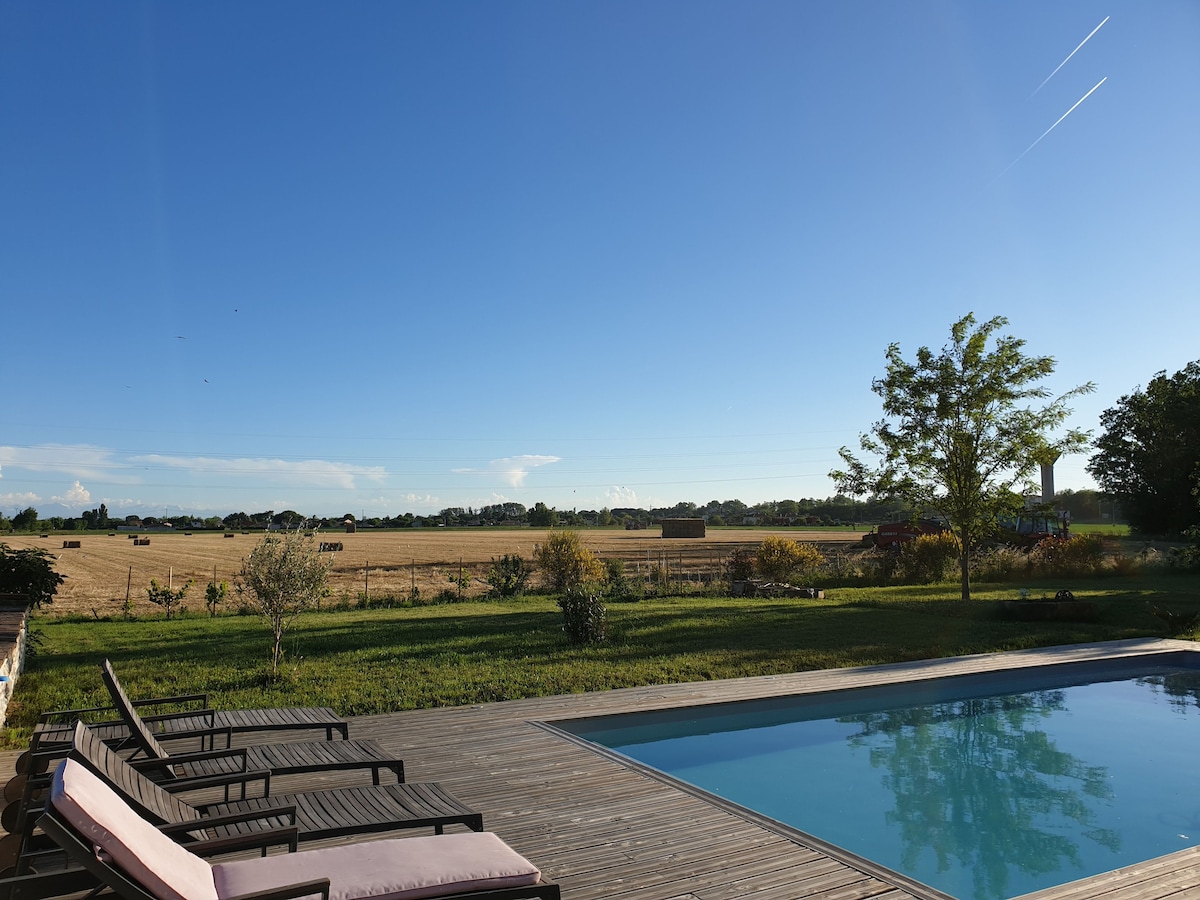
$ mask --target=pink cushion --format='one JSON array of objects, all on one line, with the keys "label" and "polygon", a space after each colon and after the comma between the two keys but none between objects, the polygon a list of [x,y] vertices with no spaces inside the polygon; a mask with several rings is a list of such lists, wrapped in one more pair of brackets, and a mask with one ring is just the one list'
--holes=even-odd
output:
[{"label": "pink cushion", "polygon": [[105,853],[132,878],[157,897],[167,900],[218,900],[211,868],[206,861],[192,854],[139,815],[105,783],[75,761],[67,759],[60,764],[53,778],[51,800],[56,810],[88,840]]},{"label": "pink cushion", "polygon": [[322,878],[330,878],[330,900],[415,900],[459,892],[536,884],[541,872],[492,833],[473,832],[354,843],[290,854],[215,864],[212,869],[217,894],[221,898]]}]

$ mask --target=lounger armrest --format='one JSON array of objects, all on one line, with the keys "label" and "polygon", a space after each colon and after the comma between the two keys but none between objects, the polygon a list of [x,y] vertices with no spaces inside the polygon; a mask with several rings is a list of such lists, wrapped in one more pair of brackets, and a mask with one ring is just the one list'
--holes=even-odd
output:
[{"label": "lounger armrest", "polygon": [[328,900],[330,891],[330,879],[318,879],[307,882],[303,882],[268,890],[243,894],[228,898],[225,900],[292,900],[316,894],[320,894],[323,900]]},{"label": "lounger armrest", "polygon": [[[40,714],[37,720],[39,724],[51,724],[63,721],[70,723],[77,719],[81,719],[86,715],[103,713],[116,714],[117,710],[112,705],[83,708],[45,711]],[[118,720],[108,724],[121,724]]]},{"label": "lounger armrest", "polygon": [[206,750],[183,753],[174,753],[164,759],[141,758],[125,760],[133,767],[141,771],[165,770],[190,763],[227,758],[241,758],[240,767],[236,770],[242,772],[247,771],[247,752],[245,748],[219,748],[214,750]]},{"label": "lounger armrest", "polygon": [[270,770],[262,769],[240,772],[179,778],[169,781],[159,783],[159,787],[170,793],[183,793],[206,788],[242,785],[244,795],[246,784],[261,781],[263,785],[262,797],[270,796]]},{"label": "lounger armrest", "polygon": [[[163,705],[179,706],[189,704],[199,704],[199,708],[188,711],[178,711],[178,715],[187,712],[194,715],[208,709],[209,695],[204,693],[157,698],[147,698],[130,701],[134,708]],[[39,714],[38,723],[49,723],[65,720],[69,722],[90,715],[103,713],[114,714],[119,713],[114,705],[102,705],[92,707],[47,711]],[[104,724],[121,724],[120,719]]]},{"label": "lounger armrest", "polygon": [[0,897],[4,900],[42,900],[42,898],[63,896],[87,890],[96,887],[96,877],[83,868],[74,867],[51,872],[13,876],[0,879]]},{"label": "lounger armrest", "polygon": [[[142,720],[147,723],[158,723],[173,720],[193,718],[206,723],[203,728],[215,729],[215,710],[207,708],[192,710],[185,710],[141,716]],[[189,731],[198,731],[202,729],[198,728]],[[156,737],[162,737],[156,733]]]},{"label": "lounger armrest", "polygon": [[191,842],[185,844],[189,851],[203,857],[260,848],[265,856],[267,848],[286,844],[289,853],[298,851],[299,842],[299,828],[295,826],[271,829],[250,834]]},{"label": "lounger armrest", "polygon": [[136,707],[159,705],[172,705],[179,706],[189,704],[198,704],[200,709],[208,709],[209,694],[205,692],[180,695],[158,698],[147,698],[131,701],[132,705]]},{"label": "lounger armrest", "polygon": [[192,831],[201,831],[216,827],[273,818],[290,819],[289,825],[296,825],[297,808],[294,804],[265,809],[251,810],[212,816],[205,816],[180,822],[158,825],[158,830],[169,835],[183,834]]},{"label": "lounger armrest", "polygon": [[[213,750],[206,750],[183,753],[173,753],[167,760],[154,760],[153,762],[160,763],[169,766],[185,765],[191,763],[228,758],[240,758],[239,772],[247,772],[247,750],[243,748],[218,748]],[[148,760],[137,760],[134,764],[139,765]]]},{"label": "lounger armrest", "polygon": [[185,793],[202,790],[209,787],[232,787],[240,785],[242,797],[258,796],[252,792],[246,792],[246,786],[258,781],[263,781],[263,797],[271,797],[271,769],[251,769],[246,772],[231,772],[212,775],[186,775],[182,778],[158,782],[158,786],[169,793]]}]

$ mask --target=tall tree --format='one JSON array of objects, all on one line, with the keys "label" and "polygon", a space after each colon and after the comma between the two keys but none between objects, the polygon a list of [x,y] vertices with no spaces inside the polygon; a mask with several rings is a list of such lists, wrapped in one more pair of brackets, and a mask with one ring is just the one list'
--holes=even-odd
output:
[{"label": "tall tree", "polygon": [[37,528],[39,520],[38,510],[31,506],[15,514],[12,519],[12,526],[14,531],[31,531]]},{"label": "tall tree", "polygon": [[1056,369],[1053,357],[1025,355],[1023,340],[997,333],[1009,323],[999,316],[978,325],[972,313],[952,324],[950,341],[938,354],[922,346],[912,364],[904,359],[897,343],[888,346],[886,376],[874,381],[871,388],[882,398],[885,417],[860,439],[861,449],[880,460],[872,467],[856,458],[847,447],[839,451],[846,468],[829,473],[841,492],[902,500],[921,512],[943,516],[960,542],[961,598],[970,599],[969,555],[1002,514],[1013,511],[1020,501],[1017,493],[1033,486],[1031,478],[1040,461],[1085,448],[1090,434],[1072,428],[1055,440],[1051,436],[1069,417],[1068,398],[1095,390],[1088,382],[1040,406],[1026,404],[1051,397],[1041,382]]},{"label": "tall tree", "polygon": [[1103,489],[1117,498],[1132,529],[1142,534],[1177,535],[1200,522],[1196,493],[1200,486],[1200,360],[1169,377],[1161,371],[1145,387],[1119,399],[1117,405],[1103,412],[1100,419],[1105,432],[1096,441],[1097,452],[1086,466]]}]

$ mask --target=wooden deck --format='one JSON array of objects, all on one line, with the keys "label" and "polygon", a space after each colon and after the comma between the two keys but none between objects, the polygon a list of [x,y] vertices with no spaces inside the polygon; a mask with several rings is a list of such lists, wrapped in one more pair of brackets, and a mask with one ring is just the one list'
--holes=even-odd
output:
[{"label": "wooden deck", "polygon": [[[467,804],[483,813],[484,825],[541,867],[548,877],[560,883],[565,900],[720,900],[752,897],[758,900],[839,900],[944,897],[861,862],[855,862],[798,842],[788,830],[743,816],[565,738],[537,724],[562,719],[804,693],[1061,662],[1123,657],[1167,650],[1200,651],[1200,645],[1175,641],[1128,641],[876,667],[638,688],[453,708],[411,711],[351,719],[351,737],[373,740],[405,759],[407,781],[440,781]],[[1028,896],[1028,900],[1081,900],[1087,898],[1146,900],[1200,898],[1200,847]],[[325,777],[291,776],[277,790],[327,787],[344,774]]]}]

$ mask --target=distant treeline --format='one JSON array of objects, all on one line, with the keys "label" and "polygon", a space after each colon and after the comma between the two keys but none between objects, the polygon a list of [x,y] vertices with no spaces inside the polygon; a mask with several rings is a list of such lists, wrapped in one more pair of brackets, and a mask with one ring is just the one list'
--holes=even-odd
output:
[{"label": "distant treeline", "polygon": [[[647,527],[665,518],[705,518],[710,526],[733,525],[802,526],[869,525],[912,517],[912,511],[899,503],[874,500],[857,500],[839,495],[832,498],[770,501],[748,505],[737,499],[704,503],[681,502],[671,507],[561,510],[539,502],[528,508],[519,503],[510,502],[474,508],[450,507],[432,515],[401,514],[393,516],[359,518],[350,513],[335,517],[309,516],[294,510],[232,513],[226,516],[202,518],[186,515],[167,517],[141,516],[110,517],[104,504],[77,517],[40,517],[32,506],[9,518],[0,513],[0,532],[112,530],[120,526],[143,528],[168,526],[182,530],[263,530],[269,528],[306,528],[341,529],[349,525],[366,528],[446,527],[511,525],[587,527],[606,526]],[[1112,502],[1094,490],[1065,490],[1055,495],[1055,507],[1069,511],[1075,523],[1113,522]]]}]

